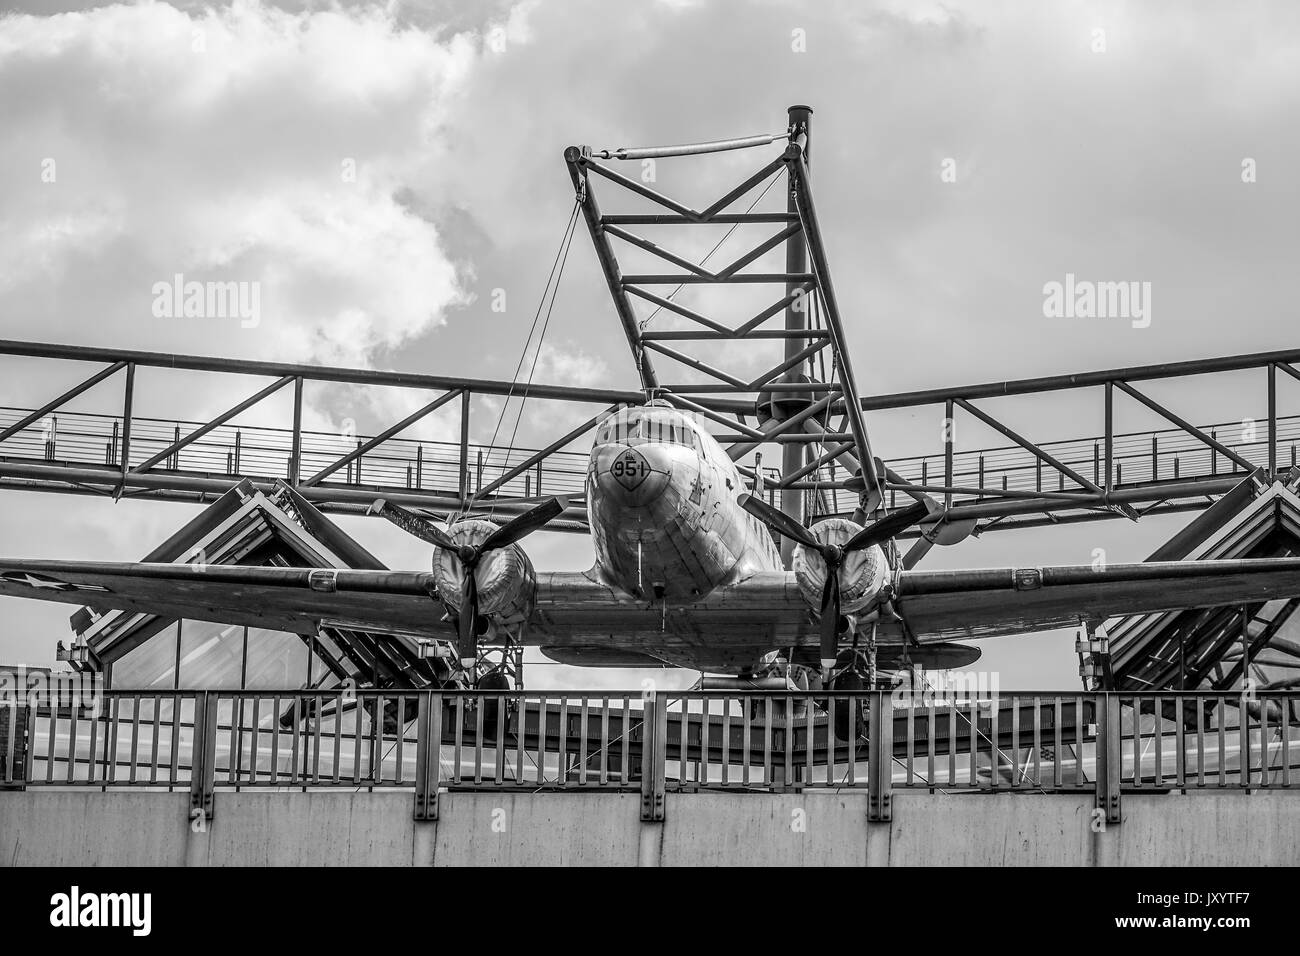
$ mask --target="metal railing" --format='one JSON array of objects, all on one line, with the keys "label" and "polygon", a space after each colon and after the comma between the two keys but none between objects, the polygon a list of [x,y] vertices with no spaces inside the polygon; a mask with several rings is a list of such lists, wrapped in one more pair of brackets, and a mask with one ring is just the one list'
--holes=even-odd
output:
[{"label": "metal railing", "polygon": [[1120,791],[1294,789],[1292,737],[1300,723],[1300,692],[1203,693],[1195,692],[1123,693],[868,691],[830,693],[699,691],[645,695],[578,692],[459,692],[339,689],[332,691],[101,691],[89,702],[39,698],[0,705],[0,787],[189,788],[195,806],[211,813],[213,792],[225,789],[406,788],[416,792],[417,816],[436,816],[437,793],[446,790],[639,790],[647,820],[662,817],[664,794],[711,790],[777,792],[819,789],[867,791],[874,816],[886,818],[891,790],[946,792],[1092,792],[1117,820]]},{"label": "metal railing", "polygon": [[[154,467],[168,472],[204,476],[302,480],[316,474],[370,441],[368,436],[303,430],[300,437],[298,468],[294,467],[294,431],[266,426],[220,425],[166,457]],[[465,476],[461,476],[462,454],[459,443],[391,438],[322,479],[325,484],[402,491],[438,491],[455,494],[463,483],[472,493],[502,478],[535,455],[536,449],[469,444],[465,459]],[[60,411],[18,430],[0,449],[5,458],[59,464],[120,467],[126,432],[121,415]],[[523,498],[583,493],[588,457],[584,452],[557,451],[500,486],[497,494]],[[136,417],[132,417],[128,467],[137,467],[201,426],[199,422]],[[0,431],[21,421],[29,410],[0,407]]]},{"label": "metal railing", "polygon": [[[76,494],[107,493],[201,502],[245,479],[266,485],[285,478],[324,511],[361,512],[378,496],[446,513],[464,508],[471,497],[511,507],[552,494],[569,496],[570,514],[552,528],[575,532],[587,530],[581,500],[586,461],[577,444],[612,407],[644,402],[644,392],[530,384],[530,400],[559,401],[595,414],[536,450],[483,448],[469,443],[470,413],[477,399],[517,396],[515,383],[450,377],[7,341],[0,343],[0,357],[40,358],[60,363],[51,379],[63,380],[77,362],[101,365],[93,375],[36,409],[0,409],[0,485]],[[1242,475],[1261,469],[1264,482],[1290,472],[1300,460],[1300,416],[1279,413],[1288,379],[1300,379],[1300,350],[1279,351],[871,396],[850,403],[869,413],[916,416],[918,407],[935,409],[934,428],[907,429],[919,438],[909,457],[890,458],[883,486],[886,508],[905,506],[913,494],[942,499],[953,524],[970,522],[980,531],[1201,509],[1239,484]],[[768,433],[746,425],[759,390],[782,390],[790,385],[764,378],[761,387],[736,381],[660,385],[674,400],[720,424],[719,441],[756,450],[772,440],[836,446],[851,435],[783,425]],[[136,378],[163,370],[272,379],[264,388],[206,422],[151,419],[136,414]],[[304,388],[332,385],[411,388],[432,401],[370,437],[312,432],[303,429]],[[997,399],[1076,392],[1097,402],[1102,434],[1065,440],[1033,441],[1001,419],[1016,408],[991,409]],[[1206,413],[1164,405],[1146,392],[1148,382],[1191,382],[1191,377],[1261,372],[1262,395],[1244,399],[1240,410],[1255,414],[1197,427],[1190,416]],[[810,473],[805,464],[781,480],[767,480],[768,492],[807,492],[806,512],[849,514],[861,504],[857,477],[836,464],[832,449]],[[415,441],[398,435],[459,400],[459,442]],[[234,425],[241,415],[278,392],[293,405],[280,428]],[[1168,424],[1156,429],[1117,434],[1119,407],[1144,408]],[[99,392],[103,415],[72,411],[71,403],[110,378],[122,385],[121,401]],[[1010,442],[998,447],[958,448],[957,434],[971,420]],[[803,425],[828,422],[848,410],[831,385],[808,385],[830,403]],[[731,334],[709,330],[643,332],[646,341],[714,337]],[[547,417],[547,430],[572,420],[568,410]],[[792,334],[830,336],[831,327]],[[768,337],[751,325],[744,335]],[[645,218],[621,216],[622,226]]]},{"label": "metal railing", "polygon": [[[455,493],[461,485],[474,492],[502,478],[535,454],[535,449],[469,445],[465,475],[461,476],[461,449],[457,443],[390,438],[330,475],[322,484],[390,491]],[[302,431],[297,475],[293,463],[293,431],[273,427],[222,425],[177,451],[156,466],[171,473],[205,476],[305,479],[370,441],[369,437]],[[954,452],[950,475],[942,454],[889,460],[886,464],[908,483],[927,487],[951,480],[952,485],[1025,493],[1051,493],[1077,489],[1059,472],[1019,445]],[[1168,428],[1113,436],[1111,486],[1115,489],[1246,474],[1243,468],[1179,428]],[[0,450],[5,459],[59,464],[120,467],[124,432],[120,416],[63,411],[18,430]],[[588,455],[577,451],[556,451],[502,485],[495,494],[523,498],[583,493]],[[1204,431],[1254,465],[1267,468],[1272,460],[1295,467],[1300,439],[1300,415],[1276,418],[1276,442],[1270,455],[1268,439],[1244,435],[1240,422],[1203,426]],[[197,422],[133,417],[129,468],[143,463],[199,426]],[[1046,442],[1040,448],[1098,485],[1106,483],[1102,437]],[[825,487],[816,505],[810,492],[807,513],[836,513],[856,507],[856,495],[840,493],[836,485],[843,472],[823,466],[812,480]],[[28,410],[0,407],[0,430],[19,421]],[[891,489],[885,503],[892,508],[912,501],[905,494]],[[765,469],[769,494],[775,497],[779,483],[779,470]],[[982,500],[980,493],[953,495],[958,504]]]},{"label": "metal railing", "polygon": [[[1112,440],[1110,487],[1119,488],[1246,474],[1246,469],[1179,428],[1170,428],[1118,434]],[[953,452],[952,485],[1027,493],[1053,493],[1079,490],[1064,475],[1024,448],[1012,445]],[[1276,418],[1277,437],[1271,454],[1265,428],[1258,429],[1263,437],[1256,437],[1237,421],[1201,426],[1203,431],[1256,467],[1268,468],[1273,461],[1284,467],[1296,467],[1300,431],[1300,415]],[[1090,437],[1040,443],[1040,448],[1065,465],[1102,486],[1107,483],[1103,437]],[[889,460],[888,465],[907,482],[919,485],[942,484],[947,478],[943,454]],[[890,507],[912,501],[898,491],[890,491]],[[979,500],[979,495],[954,495],[954,501]]]}]

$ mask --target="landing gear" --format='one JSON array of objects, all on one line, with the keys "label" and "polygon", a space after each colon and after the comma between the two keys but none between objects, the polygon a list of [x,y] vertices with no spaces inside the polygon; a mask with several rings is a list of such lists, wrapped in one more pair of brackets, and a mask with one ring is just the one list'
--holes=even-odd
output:
[{"label": "landing gear", "polygon": [[[853,648],[841,653],[839,661],[829,680],[827,689],[832,692],[848,692],[876,689],[877,681],[875,624],[870,629],[865,649],[858,649],[856,637]],[[866,738],[868,730],[867,712],[867,699],[863,697],[830,697],[827,706],[836,738],[842,742],[853,743]]]},{"label": "landing gear", "polygon": [[[498,651],[485,649],[479,656],[473,674],[466,673],[466,685],[486,694],[470,703],[471,698],[462,698],[469,706],[463,706],[464,724],[466,731],[478,732],[477,706],[482,706],[482,732],[484,740],[495,740],[508,733],[519,702],[511,696],[511,691],[522,684],[523,666],[522,647],[518,642],[510,641]],[[499,661],[493,662],[490,658],[499,654]]]},{"label": "landing gear", "polygon": [[[516,702],[508,698],[487,697],[480,699],[483,710],[483,732],[485,739],[494,740],[498,738],[498,730],[502,735],[508,732],[511,720],[516,708]],[[511,680],[502,668],[497,668],[483,675],[478,682],[477,689],[481,691],[507,692],[511,690]]]},{"label": "landing gear", "polygon": [[[866,738],[867,722],[866,700],[862,698],[830,698],[829,706],[833,730],[838,741],[845,742]],[[833,692],[859,691],[865,689],[866,685],[862,677],[856,670],[850,669],[831,679],[828,690]]]}]

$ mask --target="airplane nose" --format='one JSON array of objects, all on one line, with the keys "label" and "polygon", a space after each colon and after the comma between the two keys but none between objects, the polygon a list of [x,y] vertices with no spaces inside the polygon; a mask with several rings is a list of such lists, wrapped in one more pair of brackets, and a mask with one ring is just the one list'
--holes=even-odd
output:
[{"label": "airplane nose", "polygon": [[612,445],[598,450],[594,464],[595,478],[602,495],[627,507],[644,507],[660,496],[668,485],[671,472],[671,461],[661,448],[654,445],[628,446]]}]

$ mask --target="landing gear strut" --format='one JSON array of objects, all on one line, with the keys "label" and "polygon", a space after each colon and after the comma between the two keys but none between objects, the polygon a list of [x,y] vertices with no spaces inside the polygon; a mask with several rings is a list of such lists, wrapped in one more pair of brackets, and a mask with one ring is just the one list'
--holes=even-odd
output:
[{"label": "landing gear strut", "polygon": [[[861,739],[866,737],[867,724],[866,715],[866,701],[860,698],[830,698],[830,711],[833,729],[837,740],[844,742],[853,742],[854,738]],[[865,686],[862,676],[855,670],[850,669],[831,679],[828,690],[834,692],[861,691]]]},{"label": "landing gear strut", "polygon": [[[828,681],[827,690],[831,692],[849,692],[876,689],[878,673],[876,664],[877,648],[874,625],[871,626],[865,648],[859,650],[856,639],[852,648],[841,655],[841,659]],[[867,737],[868,727],[866,698],[828,698],[828,708],[834,733],[838,740],[851,743]]]},{"label": "landing gear strut", "polygon": [[[481,699],[483,710],[483,732],[486,739],[497,739],[499,729],[503,733],[507,732],[516,706],[515,701],[508,698],[503,701],[495,696]],[[483,675],[478,681],[477,688],[482,691],[492,691],[507,692],[511,690],[511,681],[503,669],[494,669]]]},{"label": "landing gear strut", "polygon": [[[482,732],[486,740],[496,739],[498,735],[508,733],[512,719],[518,708],[518,702],[508,696],[511,690],[522,684],[523,668],[522,646],[514,641],[508,641],[499,651],[492,649],[481,650],[476,662],[473,674],[466,674],[467,681],[475,690],[500,693],[504,697],[488,696],[478,699],[483,711]],[[477,730],[477,717],[474,707],[468,707],[463,710],[466,730]],[[499,662],[494,662],[490,659],[499,654]]]}]

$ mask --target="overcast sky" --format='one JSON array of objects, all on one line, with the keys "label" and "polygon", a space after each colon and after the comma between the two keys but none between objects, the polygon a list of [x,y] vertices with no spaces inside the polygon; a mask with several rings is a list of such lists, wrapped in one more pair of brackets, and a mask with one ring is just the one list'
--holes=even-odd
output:
[{"label": "overcast sky", "polygon": [[[813,105],[815,190],[861,389],[866,394],[1293,347],[1300,90],[1300,6],[1290,3],[887,3],[637,2],[148,3],[114,6],[5,0],[0,36],[0,328],[3,338],[511,378],[573,199],[561,151],[572,142],[604,147],[696,141],[780,130],[790,103]],[[136,560],[196,512],[187,506],[5,492],[0,499],[0,553],[45,558]],[[537,381],[632,388],[636,376],[587,237],[579,232],[537,369]],[[1113,561],[1140,560],[1188,519],[1166,518],[997,535],[932,552],[924,567],[1086,563],[1097,546]],[[260,283],[261,323],[158,318],[151,310],[153,284],[175,275]],[[1043,286],[1070,273],[1086,279],[1151,282],[1150,323],[1043,317]],[[1077,687],[1071,634],[992,641],[985,659],[1007,686]],[[0,661],[48,662],[67,629],[68,608],[1,598]],[[1042,441],[1096,434],[1100,401],[1080,394],[1055,402],[990,403],[1019,429]],[[1149,388],[1187,417],[1207,423],[1263,413],[1262,387],[1237,377],[1223,386]],[[309,422],[327,430],[352,417],[364,434],[412,408],[419,396],[329,392],[309,402]],[[157,377],[140,396],[144,415],[211,415],[241,398],[202,379]],[[658,186],[693,202],[712,199],[763,160],[748,154],[690,168],[661,162]],[[0,404],[34,408],[65,384],[46,363],[0,360]],[[879,455],[908,454],[939,425],[933,409],[868,419]],[[352,518],[343,524],[394,567],[427,567],[427,547],[376,523]],[[587,566],[591,549],[577,537],[543,535],[528,544],[540,568]],[[553,413],[529,409],[527,443],[542,443]],[[1300,390],[1283,385],[1282,411],[1295,412]],[[1120,425],[1140,429],[1153,421],[1127,409]],[[495,289],[507,293],[505,312],[490,309]],[[973,429],[966,444],[1001,444]]]}]

